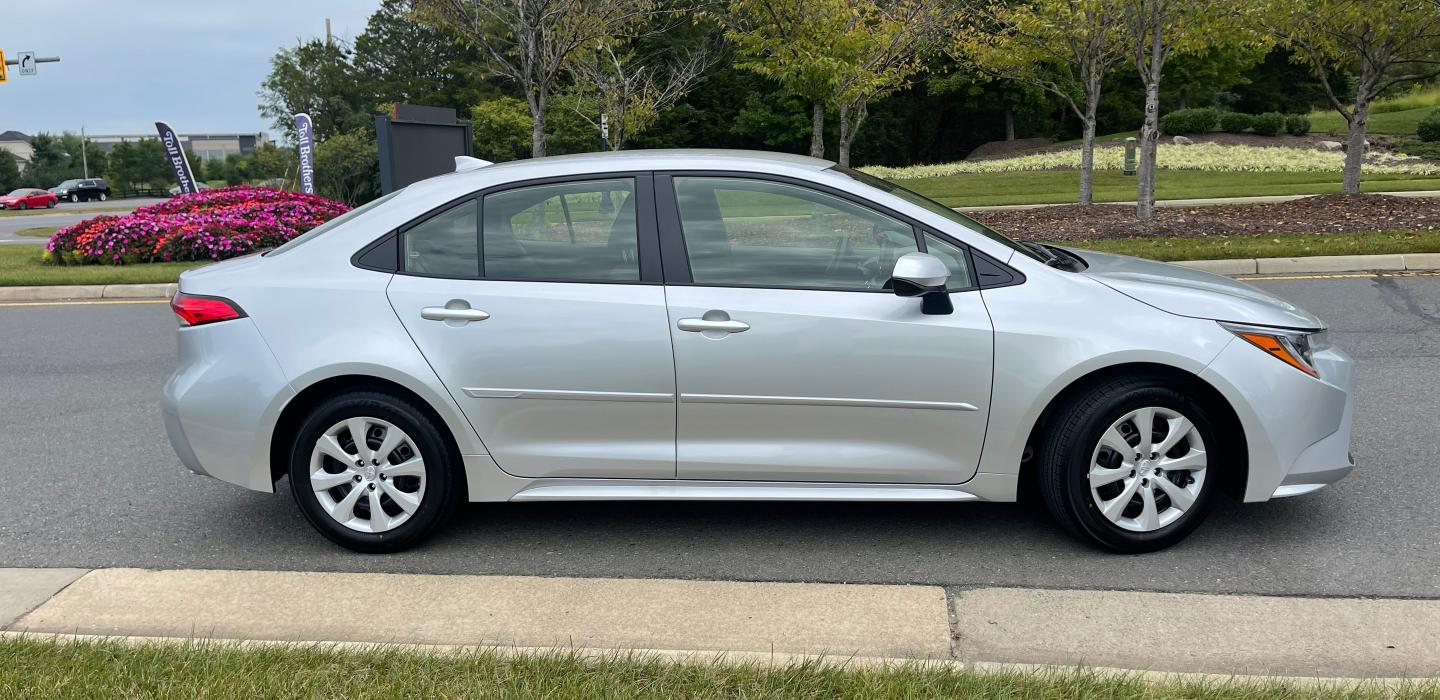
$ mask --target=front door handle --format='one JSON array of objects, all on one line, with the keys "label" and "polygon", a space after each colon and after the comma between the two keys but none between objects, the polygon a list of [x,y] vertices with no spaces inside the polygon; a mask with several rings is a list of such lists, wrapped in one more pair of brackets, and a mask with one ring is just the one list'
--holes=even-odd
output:
[{"label": "front door handle", "polygon": [[681,331],[696,332],[716,331],[727,333],[737,333],[746,331],[750,328],[749,324],[736,320],[714,321],[707,320],[700,318],[685,318],[678,321],[677,326]]},{"label": "front door handle", "polygon": [[421,318],[428,320],[444,321],[449,325],[463,325],[470,322],[483,321],[489,318],[490,314],[485,311],[471,308],[467,301],[459,299],[453,299],[443,307],[424,307],[421,311]]},{"label": "front door handle", "polygon": [[677,325],[678,330],[690,332],[698,332],[710,338],[716,338],[723,337],[728,334],[744,332],[750,328],[748,323],[731,319],[728,313],[722,310],[708,310],[699,318],[683,318],[678,320]]}]

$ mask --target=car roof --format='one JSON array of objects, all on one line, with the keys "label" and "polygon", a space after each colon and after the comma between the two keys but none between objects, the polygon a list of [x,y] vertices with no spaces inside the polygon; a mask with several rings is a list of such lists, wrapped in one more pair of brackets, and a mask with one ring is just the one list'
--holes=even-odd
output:
[{"label": "car roof", "polygon": [[518,160],[495,164],[459,173],[448,173],[415,183],[407,187],[405,196],[448,197],[500,184],[558,176],[582,175],[596,173],[660,170],[705,170],[774,173],[824,170],[835,165],[831,161],[792,154],[759,151],[712,149],[655,149],[575,154]]}]

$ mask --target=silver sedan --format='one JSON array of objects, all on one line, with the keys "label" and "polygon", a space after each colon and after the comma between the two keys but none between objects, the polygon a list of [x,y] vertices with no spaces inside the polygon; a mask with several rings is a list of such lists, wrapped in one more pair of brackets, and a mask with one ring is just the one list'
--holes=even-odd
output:
[{"label": "silver sedan", "polygon": [[401,550],[423,540],[461,502],[617,500],[1008,501],[1033,493],[1066,529],[1110,551],[1143,552],[1170,546],[1193,531],[1222,491],[1249,503],[1310,493],[1349,473],[1354,375],[1351,359],[1327,343],[1323,323],[1304,310],[1227,278],[1144,260],[1014,241],[903,187],[819,160],[775,154],[715,151],[640,151],[537,159],[497,165],[460,157],[456,171],[393,192],[270,251],[186,272],[172,304],[179,318],[179,366],[165,388],[164,413],[169,440],[188,469],[266,493],[285,478],[300,509],[321,534],[366,553]]}]

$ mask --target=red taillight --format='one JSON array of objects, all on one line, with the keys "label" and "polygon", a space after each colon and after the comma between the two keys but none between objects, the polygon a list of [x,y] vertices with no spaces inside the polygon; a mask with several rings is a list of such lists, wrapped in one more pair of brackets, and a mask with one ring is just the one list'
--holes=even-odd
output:
[{"label": "red taillight", "polygon": [[171,308],[186,326],[195,326],[244,317],[245,313],[233,302],[225,298],[176,293],[171,300]]}]

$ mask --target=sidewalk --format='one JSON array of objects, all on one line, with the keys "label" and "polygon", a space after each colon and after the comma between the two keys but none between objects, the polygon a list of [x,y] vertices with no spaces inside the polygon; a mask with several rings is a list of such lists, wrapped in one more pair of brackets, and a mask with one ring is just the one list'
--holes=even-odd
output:
[{"label": "sidewalk", "polygon": [[[1226,205],[1236,205],[1283,202],[1318,196],[1314,194],[1278,195],[1157,200],[1154,204],[1159,207],[1196,207]],[[1075,205],[1074,201],[1061,203],[1002,205],[955,207],[956,211],[969,212],[1020,210],[1033,209],[1046,207]],[[1440,197],[1440,190],[1424,190],[1418,191],[1369,192],[1365,193],[1401,197],[1429,198]],[[1134,206],[1136,201],[1124,202],[1096,202],[1096,204]]]},{"label": "sidewalk", "polygon": [[1162,672],[1368,678],[1428,677],[1440,674],[1440,600],[1383,600],[989,588],[950,591],[932,586],[292,572],[107,569],[0,569],[0,634],[181,638],[428,645],[443,648],[483,646],[649,651],[755,660],[825,655],[833,660],[926,660],[989,668],[996,664],[1099,667]]}]

